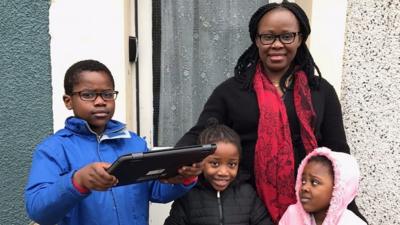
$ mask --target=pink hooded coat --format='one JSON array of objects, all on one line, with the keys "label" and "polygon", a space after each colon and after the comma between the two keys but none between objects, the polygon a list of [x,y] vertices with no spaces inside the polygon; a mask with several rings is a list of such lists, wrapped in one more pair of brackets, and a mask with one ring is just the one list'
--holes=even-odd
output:
[{"label": "pink hooded coat", "polygon": [[315,225],[315,222],[313,218],[309,213],[305,212],[300,201],[299,193],[301,188],[302,173],[310,157],[320,155],[327,157],[332,162],[334,174],[334,186],[331,200],[327,215],[322,225],[366,225],[366,223],[349,210],[347,210],[347,205],[354,199],[358,192],[360,172],[357,162],[354,157],[348,154],[340,152],[334,152],[327,148],[322,147],[316,149],[305,157],[299,167],[295,186],[297,203],[290,206],[284,214],[279,223],[279,225]]}]

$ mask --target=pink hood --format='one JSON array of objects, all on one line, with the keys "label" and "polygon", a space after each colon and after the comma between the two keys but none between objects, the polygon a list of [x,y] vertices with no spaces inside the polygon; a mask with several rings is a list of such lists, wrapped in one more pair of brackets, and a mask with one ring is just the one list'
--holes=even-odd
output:
[{"label": "pink hood", "polygon": [[305,224],[309,224],[310,219],[310,215],[304,211],[299,199],[299,192],[301,189],[301,179],[304,168],[311,156],[321,155],[327,157],[332,162],[334,175],[334,185],[331,202],[325,219],[322,225],[334,225],[338,223],[343,213],[346,209],[348,204],[354,199],[357,194],[359,186],[360,171],[356,160],[354,157],[348,154],[340,152],[336,152],[324,147],[316,149],[305,157],[299,166],[295,189],[296,193],[297,202],[294,206],[300,214]]}]

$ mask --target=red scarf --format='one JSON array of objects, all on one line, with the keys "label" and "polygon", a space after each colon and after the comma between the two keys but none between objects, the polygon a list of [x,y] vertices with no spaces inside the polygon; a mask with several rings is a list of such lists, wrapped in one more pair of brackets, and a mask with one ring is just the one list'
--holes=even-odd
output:
[{"label": "red scarf", "polygon": [[[289,205],[296,203],[295,191],[294,162],[294,155],[289,124],[284,103],[277,90],[263,72],[260,63],[258,63],[254,79],[254,87],[257,97],[260,112],[258,128],[258,137],[255,148],[255,155],[254,164],[256,185],[259,196],[267,207],[275,223],[277,223]],[[315,115],[312,105],[310,90],[307,81],[307,77],[303,71],[299,71],[294,76],[294,102],[295,110],[299,120],[301,137],[307,154],[317,147],[317,142],[313,132],[313,127]]]}]

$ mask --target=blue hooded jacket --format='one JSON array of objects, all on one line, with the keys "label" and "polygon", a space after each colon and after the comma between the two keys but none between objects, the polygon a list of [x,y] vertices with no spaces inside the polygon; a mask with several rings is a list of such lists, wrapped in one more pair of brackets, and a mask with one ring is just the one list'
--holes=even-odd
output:
[{"label": "blue hooded jacket", "polygon": [[76,190],[72,184],[72,175],[79,169],[91,163],[98,162],[114,162],[119,156],[130,153],[147,151],[146,142],[134,133],[127,131],[125,125],[117,121],[111,120],[107,124],[104,134],[100,136],[93,132],[85,121],[71,116],[65,123],[65,127],[46,139],[37,146],[33,158],[31,170],[25,192],[25,202],[27,211],[30,218],[41,225],[52,224],[64,225],[68,224],[79,225],[108,225],[112,224],[125,225],[147,225],[149,214],[149,201],[163,203],[171,201],[185,194],[194,184],[187,186],[181,185],[163,184],[158,181],[152,181],[117,187],[104,191],[92,191],[87,194],[82,194]]}]

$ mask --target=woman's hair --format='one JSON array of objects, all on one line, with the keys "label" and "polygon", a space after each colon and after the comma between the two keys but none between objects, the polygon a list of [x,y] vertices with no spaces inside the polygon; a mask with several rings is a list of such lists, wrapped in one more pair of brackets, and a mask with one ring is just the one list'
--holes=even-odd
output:
[{"label": "woman's hair", "polygon": [[[283,87],[290,75],[299,70],[302,70],[306,73],[310,87],[317,88],[319,83],[319,79],[315,79],[314,74],[314,70],[316,69],[320,79],[321,75],[318,67],[315,63],[307,46],[306,41],[311,31],[308,17],[300,6],[294,3],[285,0],[281,3],[273,3],[267,4],[259,8],[252,16],[249,23],[249,31],[252,44],[239,58],[235,67],[235,76],[245,76],[243,75],[249,68],[255,71],[255,67],[259,59],[258,49],[256,45],[256,40],[258,33],[258,23],[265,14],[275,9],[280,8],[286,9],[293,13],[299,23],[300,30],[302,41],[298,49],[295,57],[292,63],[280,81],[281,87]],[[249,88],[253,79],[254,73],[250,74],[246,74],[246,78],[245,87]]]},{"label": "woman's hair", "polygon": [[64,84],[65,94],[70,95],[72,94],[74,85],[78,84],[79,82],[79,76],[81,72],[86,71],[103,72],[108,75],[112,83],[112,86],[115,87],[114,80],[112,75],[109,69],[102,63],[98,61],[94,60],[83,60],[78,62],[77,62],[71,66],[69,68],[66,72],[64,79]]},{"label": "woman's hair", "polygon": [[215,143],[219,142],[230,143],[236,146],[239,152],[239,155],[241,155],[241,147],[240,138],[238,134],[232,129],[227,126],[222,124],[218,124],[218,120],[215,118],[211,118],[207,120],[207,124],[205,129],[201,132],[198,139],[198,143],[201,144],[208,144]]},{"label": "woman's hair", "polygon": [[317,156],[313,156],[308,159],[307,164],[311,163],[309,162],[314,162],[319,163],[329,168],[329,171],[332,176],[333,177],[334,177],[333,166],[331,160],[330,160],[326,157],[322,155],[315,155]]}]

